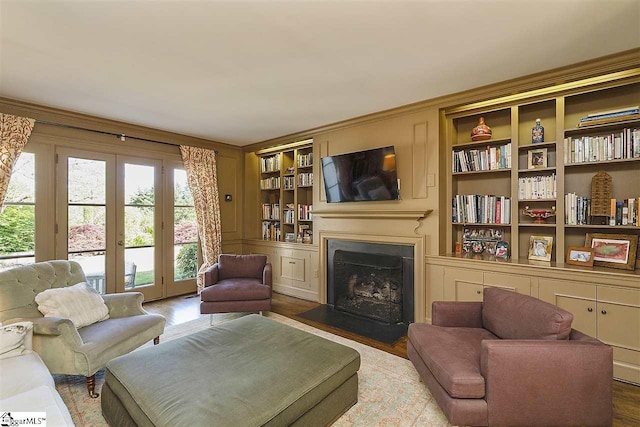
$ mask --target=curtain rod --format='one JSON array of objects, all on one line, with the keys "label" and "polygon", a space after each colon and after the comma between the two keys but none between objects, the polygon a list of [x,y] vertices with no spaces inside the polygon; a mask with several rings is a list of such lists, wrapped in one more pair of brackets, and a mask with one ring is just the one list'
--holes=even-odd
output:
[{"label": "curtain rod", "polygon": [[[104,135],[115,136],[121,141],[125,142],[127,138],[142,141],[149,142],[166,145],[179,148],[180,144],[177,144],[168,142],[145,138],[128,135],[121,133],[110,132],[87,128],[71,125],[53,122],[42,120],[36,120],[36,123],[52,126],[65,128],[84,131],[91,132]],[[214,153],[218,154],[218,150],[214,149]]]}]

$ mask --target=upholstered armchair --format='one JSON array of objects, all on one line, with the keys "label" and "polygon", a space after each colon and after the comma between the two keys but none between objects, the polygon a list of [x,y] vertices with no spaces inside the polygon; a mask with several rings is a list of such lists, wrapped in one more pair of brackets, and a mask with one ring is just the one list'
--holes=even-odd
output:
[{"label": "upholstered armchair", "polygon": [[35,300],[36,296],[48,289],[65,288],[87,280],[79,264],[72,261],[56,260],[37,263],[0,272],[0,322],[7,324],[27,320],[33,322],[33,349],[45,363],[52,374],[82,375],[86,377],[88,391],[91,397],[99,397],[95,392],[95,373],[106,365],[109,360],[129,352],[151,340],[157,343],[164,330],[165,318],[159,315],[150,314],[142,308],[143,295],[138,292],[103,295],[102,298],[108,309],[108,318],[78,329],[69,318],[55,317],[43,317]]},{"label": "upholstered armchair", "polygon": [[432,306],[432,324],[414,323],[409,326],[407,349],[408,356],[450,422],[455,425],[504,426],[595,426],[612,425],[612,381],[613,371],[612,348],[593,338],[571,328],[573,315],[565,310],[533,297],[495,288],[485,288],[483,302],[434,302]]},{"label": "upholstered armchair", "polygon": [[271,310],[272,290],[272,268],[265,255],[239,255],[221,254],[217,263],[210,267],[205,273],[204,283],[205,287],[201,294],[201,303],[200,310],[201,314],[207,314],[237,312],[259,312]]}]

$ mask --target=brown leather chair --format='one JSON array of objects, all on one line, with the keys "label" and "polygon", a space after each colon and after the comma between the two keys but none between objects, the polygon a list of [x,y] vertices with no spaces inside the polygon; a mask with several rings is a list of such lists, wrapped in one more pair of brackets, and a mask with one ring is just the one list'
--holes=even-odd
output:
[{"label": "brown leather chair", "polygon": [[219,256],[218,262],[205,271],[205,287],[201,294],[201,303],[200,310],[201,314],[207,314],[237,312],[259,312],[271,310],[272,288],[272,268],[265,255],[237,255],[223,254]]},{"label": "brown leather chair", "polygon": [[573,315],[565,310],[533,297],[495,288],[485,288],[483,302],[433,302],[432,324],[414,323],[409,326],[407,350],[409,358],[450,422],[455,425],[504,426],[600,426],[612,424],[612,382],[613,370],[612,347],[571,328]]}]

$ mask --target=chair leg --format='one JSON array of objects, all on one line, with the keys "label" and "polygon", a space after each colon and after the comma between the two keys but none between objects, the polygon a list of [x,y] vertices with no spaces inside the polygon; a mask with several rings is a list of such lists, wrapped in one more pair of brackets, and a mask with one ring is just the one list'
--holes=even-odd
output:
[{"label": "chair leg", "polygon": [[153,341],[154,345],[158,345],[160,342],[160,337],[158,336],[156,337],[155,337]]},{"label": "chair leg", "polygon": [[259,315],[262,316],[263,316],[263,312],[261,311],[259,311]]},{"label": "chair leg", "polygon": [[210,314],[210,326],[213,326],[213,314]]},{"label": "chair leg", "polygon": [[89,396],[92,398],[98,398],[99,394],[95,393],[95,374],[89,377],[86,377],[86,383],[88,391]]}]

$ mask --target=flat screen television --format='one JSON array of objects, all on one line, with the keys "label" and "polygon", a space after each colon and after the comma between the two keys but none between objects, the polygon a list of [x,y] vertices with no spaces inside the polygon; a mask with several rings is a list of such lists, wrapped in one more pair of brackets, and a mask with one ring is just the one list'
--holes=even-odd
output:
[{"label": "flat screen television", "polygon": [[394,146],[380,148],[325,157],[321,159],[327,202],[341,202],[374,201],[387,200],[399,200],[399,193],[396,166],[396,159]]}]

